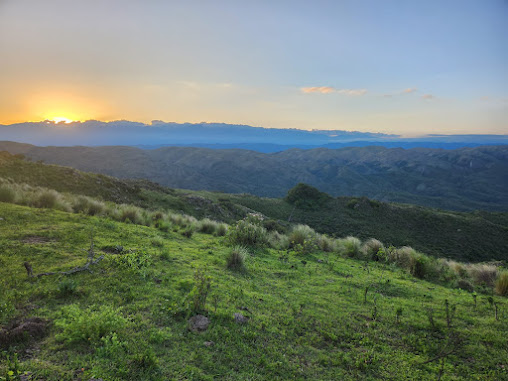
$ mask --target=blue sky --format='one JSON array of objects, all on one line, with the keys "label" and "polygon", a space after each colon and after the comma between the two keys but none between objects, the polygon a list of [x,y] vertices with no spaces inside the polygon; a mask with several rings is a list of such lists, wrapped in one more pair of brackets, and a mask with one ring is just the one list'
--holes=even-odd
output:
[{"label": "blue sky", "polygon": [[217,122],[240,123],[267,127],[337,129],[394,133],[411,136],[427,133],[508,133],[508,1],[196,1],[0,0],[0,123],[6,123],[57,118],[114,120],[127,119],[146,122],[155,119],[182,122]]}]

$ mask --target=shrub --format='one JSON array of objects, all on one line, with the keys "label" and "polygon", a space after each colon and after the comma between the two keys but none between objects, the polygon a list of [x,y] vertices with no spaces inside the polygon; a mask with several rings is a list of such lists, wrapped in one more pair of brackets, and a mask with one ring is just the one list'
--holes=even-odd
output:
[{"label": "shrub", "polygon": [[299,224],[299,225],[294,226],[289,236],[290,246],[293,247],[296,245],[304,245],[305,241],[314,240],[316,236],[316,232],[310,227],[306,225]]},{"label": "shrub", "polygon": [[261,224],[261,220],[255,216],[247,216],[247,217],[237,222],[235,226],[231,227],[226,235],[226,239],[229,244],[234,246],[236,245],[252,247],[259,246],[266,246],[268,243],[268,234],[265,228]]},{"label": "shrub", "polygon": [[458,277],[464,278],[467,274],[467,270],[464,264],[451,260],[447,262],[449,267]]},{"label": "shrub", "polygon": [[106,208],[104,203],[100,201],[96,200],[91,200],[88,206],[87,214],[92,216],[95,215],[100,215],[104,213],[105,209]]},{"label": "shrub", "polygon": [[508,296],[508,272],[504,272],[500,273],[495,283],[495,290],[498,295],[503,296]]},{"label": "shrub", "polygon": [[127,320],[122,316],[120,310],[107,305],[102,306],[98,311],[91,308],[84,310],[74,304],[63,307],[59,318],[55,320],[55,325],[61,332],[54,337],[59,341],[62,341],[68,344],[75,343],[88,343],[95,346],[101,343],[101,338],[105,337],[124,328],[127,324]]},{"label": "shrub", "polygon": [[241,246],[234,246],[231,250],[226,260],[226,266],[228,269],[239,270],[243,270],[245,267],[245,261],[247,257],[248,253],[247,249]]},{"label": "shrub", "polygon": [[358,238],[350,236],[347,237],[339,240],[338,243],[340,248],[339,250],[345,255],[349,257],[359,258],[361,253],[361,242]]},{"label": "shrub", "polygon": [[16,193],[12,187],[6,184],[2,184],[1,186],[0,184],[0,202],[14,203],[16,199]]},{"label": "shrub", "polygon": [[490,287],[493,287],[498,274],[498,270],[496,266],[487,264],[475,264],[467,266],[467,271],[476,284],[481,285],[486,285]]},{"label": "shrub", "polygon": [[289,203],[294,205],[299,208],[304,208],[308,209],[320,207],[325,203],[331,198],[328,194],[321,192],[317,189],[309,185],[302,183],[296,184],[296,186],[289,190],[284,200]]},{"label": "shrub", "polygon": [[381,252],[380,251],[384,252],[384,246],[382,242],[376,239],[372,238],[368,240],[362,245],[361,251],[364,257],[371,260],[378,261],[382,258],[377,254]]},{"label": "shrub", "polygon": [[422,279],[425,277],[426,273],[426,267],[428,260],[426,256],[422,254],[415,251],[414,251],[411,256],[409,272],[410,272],[410,274],[418,278]]}]

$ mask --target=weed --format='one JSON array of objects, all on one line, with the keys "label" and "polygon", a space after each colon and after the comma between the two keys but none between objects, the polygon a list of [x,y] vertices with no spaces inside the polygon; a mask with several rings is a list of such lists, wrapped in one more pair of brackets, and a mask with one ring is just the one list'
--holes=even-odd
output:
[{"label": "weed", "polygon": [[63,307],[59,318],[55,321],[55,325],[61,332],[54,337],[58,340],[68,344],[77,343],[84,343],[98,346],[101,342],[101,338],[123,329],[127,324],[127,320],[121,315],[121,310],[105,305],[102,306],[97,310],[90,307],[85,310],[74,304]]},{"label": "weed", "polygon": [[205,310],[206,301],[211,287],[212,280],[210,276],[206,275],[202,269],[198,269],[194,275],[194,285],[187,297],[192,312],[197,313]]}]

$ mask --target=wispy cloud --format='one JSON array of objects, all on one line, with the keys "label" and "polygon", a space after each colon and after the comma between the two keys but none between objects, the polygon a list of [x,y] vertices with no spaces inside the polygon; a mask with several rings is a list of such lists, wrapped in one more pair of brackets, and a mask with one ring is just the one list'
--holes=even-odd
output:
[{"label": "wispy cloud", "polygon": [[426,100],[432,100],[436,98],[434,95],[430,94],[426,94],[422,95],[422,98]]},{"label": "wispy cloud", "polygon": [[322,86],[318,87],[302,87],[300,92],[307,93],[320,93],[322,94],[337,93],[349,96],[361,96],[367,93],[367,89],[338,89],[333,87],[327,86]]},{"label": "wispy cloud", "polygon": [[391,93],[383,94],[383,97],[387,98],[391,98],[395,96],[406,95],[412,94],[418,91],[418,89],[416,88],[407,88],[403,90],[395,93]]},{"label": "wispy cloud", "polygon": [[301,88],[301,91],[304,93],[321,93],[323,94],[332,93],[336,91],[333,87],[323,86],[319,87],[305,87]]}]

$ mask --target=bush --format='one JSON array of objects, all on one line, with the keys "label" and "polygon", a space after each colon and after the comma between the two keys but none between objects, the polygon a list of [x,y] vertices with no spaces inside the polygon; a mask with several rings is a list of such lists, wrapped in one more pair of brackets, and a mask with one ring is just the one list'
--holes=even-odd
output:
[{"label": "bush", "polygon": [[495,283],[495,290],[498,295],[503,296],[508,296],[508,272],[504,272],[500,273]]},{"label": "bush", "polygon": [[237,245],[251,247],[259,247],[268,245],[268,234],[266,229],[261,224],[261,220],[256,216],[251,215],[237,222],[237,224],[229,229],[226,238],[227,242],[231,245],[235,246]]},{"label": "bush", "polygon": [[127,324],[127,320],[122,316],[120,310],[107,305],[101,306],[99,310],[95,310],[91,308],[84,310],[74,304],[63,307],[59,318],[55,320],[55,327],[62,331],[55,336],[58,341],[62,341],[68,344],[75,343],[88,343],[94,346],[98,346],[101,342],[101,338],[105,337],[124,328]]},{"label": "bush", "polygon": [[361,255],[361,242],[358,238],[350,236],[347,237],[339,240],[338,243],[340,249],[339,250],[345,255],[349,257],[355,258],[359,258]]},{"label": "bush", "polygon": [[306,225],[299,224],[299,225],[294,226],[289,236],[290,246],[293,247],[297,245],[304,245],[306,241],[313,241],[316,237],[316,232],[310,227]]},{"label": "bush", "polygon": [[276,231],[273,231],[268,234],[268,240],[270,247],[280,250],[285,250],[289,248],[290,244],[288,236],[287,236]]},{"label": "bush", "polygon": [[486,285],[490,287],[493,287],[498,274],[498,270],[496,266],[487,264],[476,264],[470,265],[467,268],[468,273],[477,285]]},{"label": "bush", "polygon": [[236,270],[241,270],[245,269],[245,261],[248,255],[247,249],[241,246],[234,246],[231,250],[226,260],[226,268]]},{"label": "bush", "polygon": [[331,198],[328,194],[321,192],[317,189],[309,185],[302,183],[296,184],[296,186],[289,190],[284,200],[289,203],[294,205],[299,208],[303,208],[308,209],[321,207]]},{"label": "bush", "polygon": [[12,187],[6,184],[2,184],[4,185],[0,185],[0,202],[14,203],[16,199],[16,193]]},{"label": "bush", "polygon": [[142,224],[143,220],[140,208],[130,205],[121,205],[119,209],[119,217],[120,221],[125,222],[130,222],[136,224]]},{"label": "bush", "polygon": [[362,245],[361,251],[364,257],[371,260],[378,261],[381,259],[378,253],[386,251],[385,250],[383,243],[376,239],[372,238],[368,240]]}]

